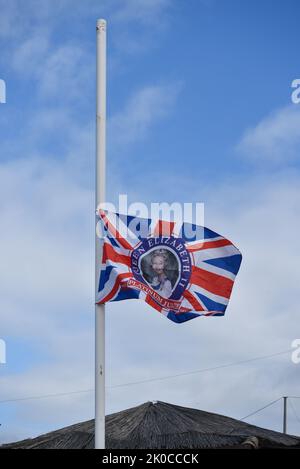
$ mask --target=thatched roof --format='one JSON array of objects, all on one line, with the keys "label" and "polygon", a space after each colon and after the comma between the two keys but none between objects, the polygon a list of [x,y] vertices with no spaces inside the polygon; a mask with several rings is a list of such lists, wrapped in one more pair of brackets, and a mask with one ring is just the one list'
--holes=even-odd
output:
[{"label": "thatched roof", "polygon": [[[179,448],[186,448],[190,449],[228,447],[246,447],[289,447],[300,448],[300,438],[257,427],[235,419],[220,415],[195,409],[183,407],[162,402],[148,402],[136,407],[106,416],[106,447],[110,449],[127,449],[142,448],[146,449]],[[88,449],[94,447],[94,419],[74,425],[31,439],[3,446],[2,448],[38,449],[45,448],[69,448]]]}]

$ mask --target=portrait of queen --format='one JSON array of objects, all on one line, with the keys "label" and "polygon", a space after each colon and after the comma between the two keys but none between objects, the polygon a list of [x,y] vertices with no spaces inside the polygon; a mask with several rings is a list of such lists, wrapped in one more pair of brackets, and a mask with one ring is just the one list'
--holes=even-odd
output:
[{"label": "portrait of queen", "polygon": [[160,295],[165,298],[170,298],[175,284],[176,284],[179,277],[179,271],[178,262],[175,255],[170,250],[161,248],[156,248],[146,255],[143,258],[141,262],[141,270],[146,281],[151,287],[154,290]]}]

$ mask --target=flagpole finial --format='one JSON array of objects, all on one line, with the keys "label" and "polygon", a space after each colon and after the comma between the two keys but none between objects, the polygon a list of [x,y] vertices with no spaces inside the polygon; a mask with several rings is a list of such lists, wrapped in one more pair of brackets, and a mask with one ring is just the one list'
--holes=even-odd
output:
[{"label": "flagpole finial", "polygon": [[98,19],[97,22],[97,30],[106,30],[106,20],[104,19]]}]

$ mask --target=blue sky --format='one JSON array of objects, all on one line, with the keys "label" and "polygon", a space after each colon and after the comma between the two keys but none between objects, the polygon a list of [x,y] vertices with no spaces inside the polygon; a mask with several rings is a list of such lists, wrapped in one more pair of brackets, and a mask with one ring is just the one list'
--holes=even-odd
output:
[{"label": "blue sky", "polygon": [[[93,381],[93,209],[95,110],[95,21],[102,16],[108,21],[108,125],[107,172],[108,198],[115,202],[119,193],[127,193],[130,201],[204,202],[206,225],[232,239],[244,255],[243,263],[226,318],[197,320],[179,327],[162,318],[145,305],[135,301],[109,305],[107,309],[107,348],[108,382],[114,384],[173,374],[285,350],[299,334],[297,305],[298,295],[298,243],[300,108],[291,102],[291,81],[300,76],[298,11],[300,7],[297,1],[177,0],[27,0],[0,0],[0,78],[7,82],[7,104],[0,104],[0,186],[1,234],[0,337],[7,341],[7,365],[0,365],[0,400],[92,388]],[[284,394],[298,394],[299,368],[286,355],[266,362],[257,362],[246,367],[166,382],[109,390],[107,412],[119,410],[152,399],[159,399],[240,417]],[[93,417],[92,393],[75,396],[1,405],[0,440],[6,442]],[[280,429],[280,408],[274,406],[250,422]],[[291,412],[289,431],[300,434],[299,423]]]}]

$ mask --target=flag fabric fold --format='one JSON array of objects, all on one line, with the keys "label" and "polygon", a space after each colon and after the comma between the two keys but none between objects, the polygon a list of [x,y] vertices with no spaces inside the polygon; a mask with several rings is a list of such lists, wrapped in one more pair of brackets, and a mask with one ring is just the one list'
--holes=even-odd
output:
[{"label": "flag fabric fold", "polygon": [[97,241],[102,246],[97,288],[96,303],[104,303],[129,299],[141,299],[172,321],[179,323],[201,316],[223,316],[229,302],[235,278],[239,270],[242,257],[240,252],[230,241],[209,229],[187,223],[180,224],[166,221],[141,218],[104,211],[99,209],[96,213],[97,221]]}]

